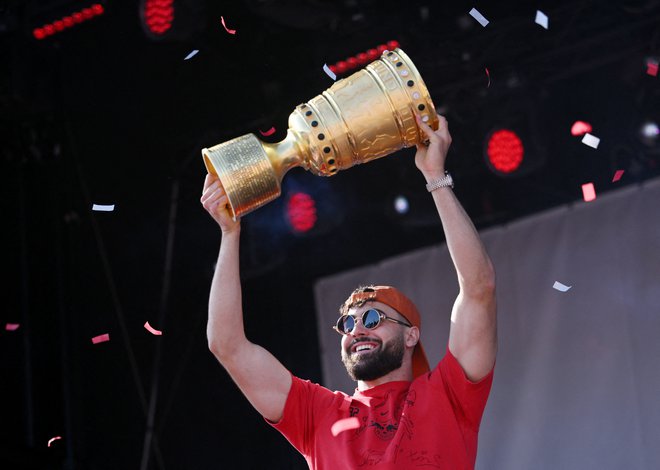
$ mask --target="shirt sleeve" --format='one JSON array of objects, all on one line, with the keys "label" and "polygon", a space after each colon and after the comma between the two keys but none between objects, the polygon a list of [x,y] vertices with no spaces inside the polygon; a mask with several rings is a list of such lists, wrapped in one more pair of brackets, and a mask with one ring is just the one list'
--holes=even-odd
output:
[{"label": "shirt sleeve", "polygon": [[304,455],[310,455],[310,451],[314,441],[316,426],[317,422],[321,420],[327,411],[333,406],[338,406],[343,399],[338,393],[334,393],[322,386],[299,378],[292,375],[292,384],[285,405],[282,417],[276,424],[267,420],[269,424],[282,433],[287,440],[300,452]]},{"label": "shirt sleeve", "polygon": [[463,369],[447,346],[445,355],[431,375],[431,381],[440,381],[444,387],[447,395],[455,411],[469,427],[476,431],[479,429],[481,420],[492,385],[494,370],[494,366],[490,373],[476,383],[468,379]]}]

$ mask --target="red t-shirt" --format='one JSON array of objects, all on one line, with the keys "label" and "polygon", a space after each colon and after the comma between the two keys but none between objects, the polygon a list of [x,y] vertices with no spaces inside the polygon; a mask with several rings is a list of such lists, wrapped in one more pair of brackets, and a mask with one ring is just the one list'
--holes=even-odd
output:
[{"label": "red t-shirt", "polygon": [[333,392],[319,385],[294,377],[281,420],[273,424],[306,459],[311,470],[331,470],[365,468],[392,469],[432,468],[452,470],[473,469],[476,459],[478,430],[492,383],[493,371],[476,384],[470,381],[448,347],[445,356],[432,371],[410,382],[402,381],[386,383],[364,391],[358,391],[351,397],[341,392]]}]

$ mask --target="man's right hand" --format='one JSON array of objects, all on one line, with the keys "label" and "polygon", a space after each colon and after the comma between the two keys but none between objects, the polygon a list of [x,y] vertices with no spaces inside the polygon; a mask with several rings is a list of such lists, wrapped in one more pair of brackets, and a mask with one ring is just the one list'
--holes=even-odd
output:
[{"label": "man's right hand", "polygon": [[229,210],[228,198],[222,185],[218,177],[211,174],[207,174],[204,182],[203,193],[200,200],[205,209],[219,225],[224,234],[240,230],[240,220],[234,221]]}]

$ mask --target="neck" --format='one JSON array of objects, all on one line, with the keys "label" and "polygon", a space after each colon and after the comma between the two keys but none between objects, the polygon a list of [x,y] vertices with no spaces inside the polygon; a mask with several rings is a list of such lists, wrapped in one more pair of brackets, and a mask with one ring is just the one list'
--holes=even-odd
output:
[{"label": "neck", "polygon": [[367,381],[358,380],[357,385],[357,389],[360,391],[364,391],[389,382],[402,381],[406,381],[410,382],[413,380],[412,367],[408,364],[407,366],[403,365],[399,368],[383,376],[373,380]]}]

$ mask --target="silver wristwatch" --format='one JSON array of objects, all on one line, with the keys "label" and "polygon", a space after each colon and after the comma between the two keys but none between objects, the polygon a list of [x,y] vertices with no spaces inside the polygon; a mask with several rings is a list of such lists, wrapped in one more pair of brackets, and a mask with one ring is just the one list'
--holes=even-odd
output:
[{"label": "silver wristwatch", "polygon": [[443,187],[447,187],[454,188],[454,184],[453,179],[449,173],[449,172],[445,171],[445,176],[439,179],[430,182],[426,184],[426,188],[429,193],[439,188]]}]

